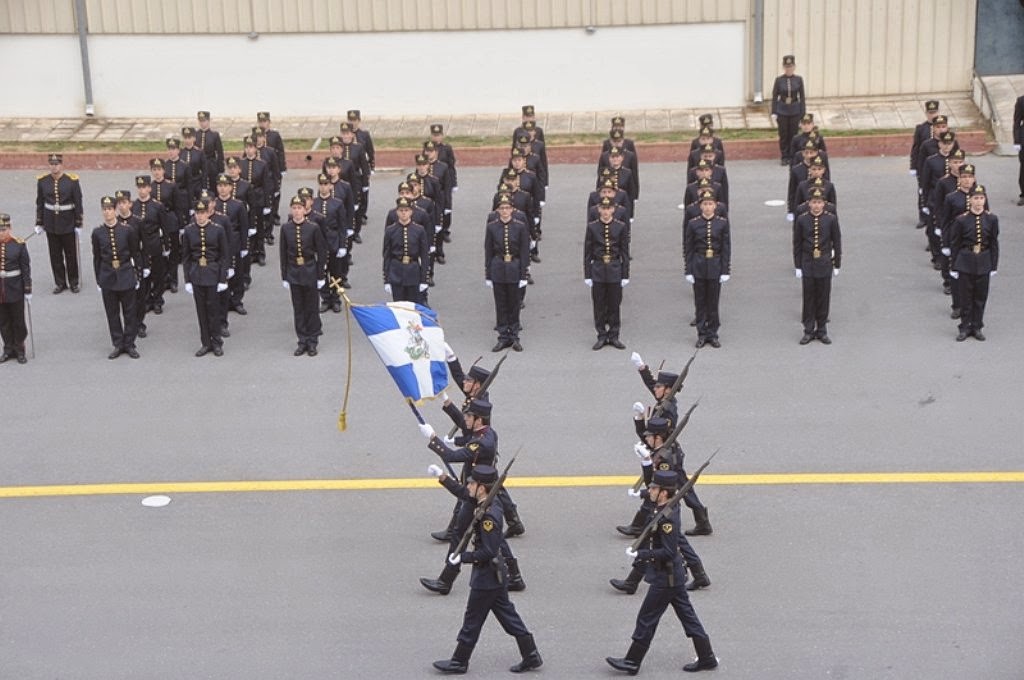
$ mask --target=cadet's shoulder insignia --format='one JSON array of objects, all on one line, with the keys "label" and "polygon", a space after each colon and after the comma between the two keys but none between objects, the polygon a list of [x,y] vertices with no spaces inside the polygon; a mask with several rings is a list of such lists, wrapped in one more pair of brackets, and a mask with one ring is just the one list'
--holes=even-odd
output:
[{"label": "cadet's shoulder insignia", "polygon": [[482,527],[485,532],[490,532],[494,530],[494,521],[490,519],[485,519],[482,523]]},{"label": "cadet's shoulder insignia", "polygon": [[670,469],[670,465],[666,462],[661,462],[663,463],[659,463],[658,468],[660,470],[668,470]]},{"label": "cadet's shoulder insignia", "polygon": [[19,244],[24,244],[25,242],[25,240],[21,238],[15,237],[14,236],[14,241]]},{"label": "cadet's shoulder insignia", "polygon": [[37,181],[42,180],[50,176],[49,173],[44,173],[37,176]]},{"label": "cadet's shoulder insignia", "polygon": [[470,451],[475,453],[480,447],[479,443],[475,442],[473,442],[468,444],[466,448]]},{"label": "cadet's shoulder insignia", "polygon": [[79,177],[77,174],[71,173],[64,173],[73,181],[79,181]]},{"label": "cadet's shoulder insignia", "polygon": [[665,533],[667,534],[672,532],[673,526],[671,523],[666,523],[661,524],[661,530]]}]

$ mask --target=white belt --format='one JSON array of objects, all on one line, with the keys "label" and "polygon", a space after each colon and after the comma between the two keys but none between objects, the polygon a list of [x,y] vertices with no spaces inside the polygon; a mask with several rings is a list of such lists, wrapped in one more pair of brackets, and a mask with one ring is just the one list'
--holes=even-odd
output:
[{"label": "white belt", "polygon": [[44,207],[49,210],[56,212],[59,212],[73,210],[76,206],[73,204],[44,204]]},{"label": "white belt", "polygon": [[11,278],[16,277],[21,275],[20,268],[15,270],[5,271],[0,270],[0,278]]}]

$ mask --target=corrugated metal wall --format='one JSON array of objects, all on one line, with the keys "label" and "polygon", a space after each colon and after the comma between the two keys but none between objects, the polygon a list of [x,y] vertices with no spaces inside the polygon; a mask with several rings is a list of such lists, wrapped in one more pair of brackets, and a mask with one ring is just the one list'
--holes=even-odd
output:
[{"label": "corrugated metal wall", "polygon": [[77,30],[74,21],[73,0],[0,0],[0,34],[37,34],[72,33]]}]

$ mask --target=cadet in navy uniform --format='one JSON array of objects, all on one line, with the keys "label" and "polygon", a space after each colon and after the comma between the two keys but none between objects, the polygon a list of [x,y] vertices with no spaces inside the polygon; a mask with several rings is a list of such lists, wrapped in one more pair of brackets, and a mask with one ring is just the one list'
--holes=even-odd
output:
[{"label": "cadet in navy uniform", "polygon": [[273,216],[274,205],[280,202],[282,175],[280,167],[280,160],[275,149],[269,146],[265,134],[259,126],[252,128],[251,135],[256,146],[257,156],[267,164],[267,171],[270,177],[270,185],[269,192],[265,198],[264,218],[265,228],[265,242],[270,245],[274,244],[273,226],[279,223],[279,219],[276,223]]},{"label": "cadet in navy uniform", "polygon": [[211,221],[212,207],[208,201],[200,199],[194,203],[195,218],[182,232],[183,269],[186,292],[194,295],[202,344],[195,354],[199,358],[211,352],[218,357],[223,355],[221,331],[224,326],[218,294],[227,290],[228,270],[230,266],[230,251],[227,234],[223,227]]},{"label": "cadet in navy uniform", "polygon": [[[522,115],[521,119],[523,124],[529,121],[534,123],[535,139],[544,142],[544,136],[543,128],[536,123],[535,105],[523,105],[521,108]],[[520,134],[525,131],[522,124],[514,129],[512,137],[512,144],[515,145]]]},{"label": "cadet in navy uniform", "polygon": [[178,157],[183,161],[188,172],[189,190],[189,201],[191,206],[198,199],[199,193],[206,185],[206,160],[202,149],[196,146],[195,127],[187,126],[181,129],[183,144]]},{"label": "cadet in navy uniform", "polygon": [[144,250],[151,275],[144,277],[138,296],[139,324],[144,324],[145,313],[151,309],[155,314],[162,314],[166,276],[166,254],[170,254],[171,244],[170,233],[174,218],[161,203],[152,199],[151,177],[147,175],[135,176],[138,198],[132,203],[132,212],[139,230],[139,238],[141,246]]},{"label": "cadet in navy uniform", "polygon": [[840,228],[838,219],[835,215],[824,210],[825,196],[821,189],[813,189],[808,201],[810,209],[795,220],[793,230],[793,253],[795,277],[802,280],[803,300],[801,313],[804,333],[798,344],[805,345],[817,338],[824,344],[832,344],[827,332],[827,324],[829,317],[831,279],[839,273],[842,253]]},{"label": "cadet in navy uniform", "polygon": [[331,279],[338,279],[338,283],[347,288],[348,282],[350,237],[348,228],[351,222],[346,212],[344,203],[331,195],[331,183],[327,174],[319,173],[318,178],[318,192],[312,203],[312,212],[322,218],[322,229],[328,249],[328,261],[327,265],[328,283],[320,291],[321,302],[319,310],[322,314],[330,309],[337,313],[341,312],[341,298],[338,290],[331,285]]},{"label": "cadet in navy uniform", "polygon": [[622,298],[622,290],[629,282],[630,273],[628,228],[624,223],[614,220],[613,214],[617,205],[609,198],[603,198],[598,205],[599,217],[597,221],[589,222],[585,230],[584,249],[584,283],[591,289],[594,323],[598,338],[592,348],[595,352],[607,344],[619,349],[626,348],[619,338],[621,323],[620,309]]},{"label": "cadet in navy uniform", "polygon": [[701,215],[689,221],[684,228],[683,238],[684,272],[686,281],[693,285],[698,337],[695,346],[699,348],[709,343],[714,348],[720,348],[718,333],[720,325],[719,308],[721,285],[730,279],[731,243],[729,223],[726,218],[716,215],[717,202],[713,191],[705,190],[700,196]]},{"label": "cadet in navy uniform", "polygon": [[1013,120],[1013,131],[1014,149],[1018,152],[1019,162],[1019,173],[1018,177],[1019,197],[1017,204],[1019,206],[1024,206],[1024,94],[1016,99]]},{"label": "cadet in navy uniform", "polygon": [[361,112],[357,110],[349,110],[345,116],[355,136],[355,141],[362,146],[366,162],[364,169],[366,173],[363,179],[361,198],[359,202],[361,213],[359,222],[366,223],[366,212],[368,208],[370,192],[370,179],[375,170],[375,151],[371,133],[367,130],[361,128]]},{"label": "cadet in navy uniform", "polygon": [[215,191],[215,178],[224,171],[224,164],[225,156],[222,141],[219,133],[211,128],[210,111],[197,111],[197,119],[199,128],[196,132],[196,145],[203,153],[205,161],[204,176],[204,187],[211,191]]},{"label": "cadet in navy uniform", "polygon": [[523,351],[519,338],[520,326],[520,302],[519,289],[527,286],[527,269],[529,265],[529,235],[526,225],[512,219],[513,204],[507,195],[498,200],[498,219],[488,222],[485,228],[485,240],[484,244],[485,284],[493,290],[498,336],[497,344],[492,348],[494,352],[509,347],[517,351]]},{"label": "cadet in navy uniform", "polygon": [[354,164],[353,188],[357,190],[355,198],[355,226],[356,236],[359,235],[366,218],[366,202],[371,172],[368,158],[365,149],[357,140],[355,129],[350,122],[345,121],[340,124],[341,150],[341,158],[349,160]]},{"label": "cadet in navy uniform", "polygon": [[28,333],[25,318],[24,306],[26,301],[31,302],[32,292],[30,257],[26,246],[23,241],[13,236],[11,232],[11,217],[6,214],[0,214],[0,336],[3,342],[3,352],[0,356],[0,364],[14,358],[21,364],[27,363],[24,343]]},{"label": "cadet in navy uniform", "polygon": [[975,185],[970,192],[968,210],[954,220],[951,230],[950,243],[951,275],[959,282],[961,310],[959,330],[956,340],[960,343],[972,334],[979,342],[986,339],[982,331],[984,324],[984,313],[989,291],[990,279],[997,274],[999,253],[999,225],[997,216],[985,210],[987,195],[984,185]]},{"label": "cadet in navy uniform", "polygon": [[233,196],[234,184],[227,174],[221,173],[217,178],[217,198],[211,202],[212,211],[227,218],[228,241],[231,255],[229,286],[229,292],[226,299],[222,298],[222,309],[226,319],[227,311],[233,311],[241,315],[247,314],[243,301],[246,288],[244,282],[245,261],[248,257],[248,239],[249,219],[247,207],[243,201]]},{"label": "cadet in navy uniform", "polygon": [[291,292],[295,328],[299,344],[293,354],[299,356],[305,353],[312,357],[317,355],[318,338],[322,333],[322,325],[318,308],[318,290],[325,287],[328,252],[327,241],[321,229],[312,221],[307,219],[305,201],[299,196],[293,196],[289,204],[291,219],[282,226],[280,244],[280,262],[283,287]]},{"label": "cadet in navy uniform", "polygon": [[394,301],[408,301],[425,304],[426,293],[428,286],[426,278],[429,264],[430,242],[424,227],[411,221],[413,203],[408,198],[396,198],[397,222],[385,226],[383,242],[383,277],[385,293],[391,294]]},{"label": "cadet in navy uniform", "polygon": [[279,131],[271,128],[271,120],[269,111],[259,111],[257,115],[257,124],[265,137],[266,146],[275,151],[278,164],[278,186],[271,206],[272,210],[271,214],[275,225],[280,225],[279,207],[281,198],[280,188],[281,176],[287,173],[287,164],[286,153],[283,139]]},{"label": "cadet in navy uniform", "polygon": [[[182,199],[182,220],[179,224],[183,227],[188,222],[187,217],[194,199],[191,194],[191,170],[188,164],[182,157],[181,142],[178,138],[168,137],[165,143],[169,155],[165,161],[165,172],[168,179],[175,184]],[[178,260],[180,265],[180,251]]]},{"label": "cadet in navy uniform", "polygon": [[[950,245],[952,226],[955,219],[969,209],[969,193],[976,183],[975,168],[974,164],[964,164],[960,168],[955,189],[946,194],[938,214],[938,219],[943,268],[943,289],[945,294],[951,295],[951,308],[950,317],[954,319],[960,318],[960,291],[958,283],[951,274]],[[986,202],[984,209],[989,209]]]},{"label": "cadet in navy uniform", "polygon": [[[522,657],[521,661],[510,668],[511,672],[518,673],[539,668],[543,663],[533,638],[508,596],[508,581],[502,556],[502,532],[501,503],[495,497],[480,519],[475,521],[473,527],[473,549],[448,556],[449,563],[456,565],[462,563],[473,565],[469,595],[462,627],[458,635],[456,649],[450,659],[433,662],[433,667],[446,674],[464,674],[468,669],[469,661],[483,625],[489,613],[493,613],[505,632],[515,637]],[[468,496],[471,500],[466,503],[474,505],[483,501],[498,478],[497,470],[489,465],[476,466],[465,488],[446,475],[441,482],[452,494]],[[443,474],[439,466],[430,466],[429,473],[440,478]]]},{"label": "cadet in navy uniform", "polygon": [[70,288],[73,294],[80,291],[80,266],[78,260],[78,240],[83,222],[82,194],[78,175],[64,172],[62,154],[50,154],[48,160],[51,172],[37,176],[37,187],[35,233],[39,234],[46,230],[51,267],[55,281],[54,295]]},{"label": "cadet in navy uniform", "polygon": [[795,75],[795,57],[791,55],[785,55],[782,61],[784,73],[775,79],[772,94],[771,115],[777,124],[781,163],[783,165],[791,165],[790,144],[798,129],[798,123],[805,112],[805,98],[804,84],[801,76]]},{"label": "cadet in navy uniform", "polygon": [[178,289],[178,266],[180,262],[180,230],[188,221],[188,206],[189,202],[185,193],[179,190],[177,183],[166,176],[167,164],[159,158],[152,158],[149,164],[152,175],[152,198],[162,204],[168,212],[165,228],[167,233],[170,251],[164,262],[166,272],[165,277],[164,288],[175,294]]},{"label": "cadet in navy uniform", "polygon": [[[607,657],[606,662],[615,669],[634,675],[638,672],[656,632],[660,619],[669,605],[673,607],[687,637],[692,639],[697,656],[695,661],[683,666],[683,671],[694,672],[716,668],[718,664],[708,636],[690,602],[685,585],[686,578],[684,564],[679,552],[680,528],[678,506],[663,517],[638,551],[627,550],[627,554],[646,568],[645,580],[650,586],[637,617],[631,645],[624,658]],[[654,473],[649,491],[650,497],[659,510],[666,505],[678,486],[678,474],[669,470],[659,470]]]},{"label": "cadet in navy uniform", "polygon": [[138,233],[127,224],[119,220],[116,213],[116,200],[110,196],[103,196],[100,203],[103,216],[103,224],[95,228],[91,235],[94,273],[98,288],[101,293],[111,339],[114,348],[107,358],[112,360],[124,353],[136,360],[140,356],[135,345],[139,322],[137,292],[145,266]]}]

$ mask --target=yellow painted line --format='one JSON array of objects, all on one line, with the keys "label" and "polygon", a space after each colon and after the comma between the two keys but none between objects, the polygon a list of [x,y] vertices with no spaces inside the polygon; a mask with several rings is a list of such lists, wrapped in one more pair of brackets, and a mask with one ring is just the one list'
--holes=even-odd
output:
[{"label": "yellow painted line", "polygon": [[[124,483],[82,484],[0,487],[0,498],[191,493],[223,493],[248,492],[422,489],[436,487],[436,480],[425,478],[366,479],[338,479]],[[967,483],[1024,483],[1024,471],[999,472],[915,472],[893,473],[790,473],[768,474],[706,474],[701,476],[699,484],[734,486],[748,485],[841,484],[944,484]],[[635,482],[636,476],[549,476],[515,478],[508,481],[510,487],[546,488],[628,486]]]}]

